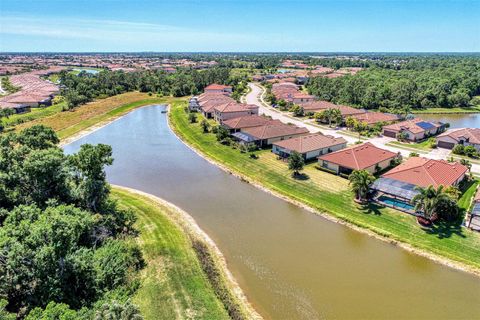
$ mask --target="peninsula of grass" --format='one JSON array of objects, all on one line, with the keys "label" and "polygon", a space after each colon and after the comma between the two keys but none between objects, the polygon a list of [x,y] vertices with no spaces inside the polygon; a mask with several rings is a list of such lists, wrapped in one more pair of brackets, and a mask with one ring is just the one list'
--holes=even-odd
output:
[{"label": "peninsula of grass", "polygon": [[400,148],[407,150],[423,152],[429,152],[433,149],[430,146],[430,141],[429,143],[428,139],[421,142],[415,143],[407,143],[396,141],[392,141],[386,144],[388,145]]},{"label": "peninsula of grass", "polygon": [[145,319],[229,319],[226,309],[216,294],[205,273],[195,251],[192,247],[192,240],[185,233],[170,217],[175,214],[171,208],[154,201],[144,196],[132,193],[121,188],[113,188],[112,194],[122,207],[133,210],[137,218],[136,226],[139,231],[138,242],[141,248],[146,264],[146,268],[142,270],[140,287],[133,300],[139,307]]},{"label": "peninsula of grass", "polygon": [[242,153],[237,149],[217,143],[214,133],[203,133],[199,123],[201,119],[195,124],[190,124],[182,105],[173,105],[169,114],[170,125],[181,139],[208,158],[242,176],[244,180],[256,183],[280,195],[312,208],[321,213],[329,215],[338,220],[347,222],[361,228],[367,229],[378,235],[399,242],[404,243],[418,252],[437,260],[447,263],[452,262],[457,266],[480,275],[480,234],[471,231],[458,225],[436,224],[432,228],[424,229],[417,224],[413,216],[391,209],[372,204],[366,207],[356,204],[349,189],[348,180],[316,169],[314,163],[307,165],[304,170],[306,179],[294,179],[289,171],[285,162],[277,160],[275,156],[268,150],[256,151],[257,159],[251,158],[248,154]]},{"label": "peninsula of grass", "polygon": [[173,102],[183,100],[179,98],[150,96],[146,93],[134,92],[130,92],[94,101],[78,107],[71,111],[62,111],[61,106],[55,106],[44,109],[33,109],[33,119],[30,120],[31,113],[19,115],[25,117],[26,121],[15,126],[15,130],[20,130],[38,124],[46,125],[53,128],[57,133],[60,139],[64,139],[91,127],[118,117],[136,108],[151,104],[168,104]]}]

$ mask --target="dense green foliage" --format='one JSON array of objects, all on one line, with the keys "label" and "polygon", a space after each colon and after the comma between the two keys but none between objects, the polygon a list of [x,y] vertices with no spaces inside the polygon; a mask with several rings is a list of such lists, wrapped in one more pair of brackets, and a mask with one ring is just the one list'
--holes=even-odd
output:
[{"label": "dense green foliage", "polygon": [[467,107],[474,103],[471,99],[480,94],[480,59],[467,57],[457,58],[452,57],[446,58],[420,58],[411,58],[406,62],[378,64],[353,76],[347,76],[335,78],[316,77],[309,82],[308,87],[309,93],[317,95],[320,99],[331,101],[340,104],[347,104],[369,109],[377,109],[382,108],[393,110],[408,108],[417,108],[440,107],[446,108],[459,107]]},{"label": "dense green foliage", "polygon": [[133,228],[134,216],[130,211],[121,210],[109,197],[110,188],[105,179],[104,166],[112,164],[111,147],[106,145],[83,145],[77,154],[65,155],[57,145],[59,141],[52,129],[41,126],[34,126],[17,134],[13,133],[0,136],[0,298],[8,301],[4,309],[24,318],[33,308],[36,316],[30,316],[31,319],[72,319],[80,309],[84,319],[91,319],[100,307],[115,298],[125,301],[137,288],[136,271],[144,265],[140,250],[129,238],[136,233]]},{"label": "dense green foliage", "polygon": [[126,73],[122,71],[102,71],[97,74],[90,74],[83,72],[77,75],[63,71],[60,75],[60,83],[65,86],[63,93],[66,99],[68,109],[74,108],[96,98],[100,98],[137,90],[143,92],[147,92],[156,93],[162,95],[171,95],[177,97],[198,94],[208,85],[212,83],[228,84],[234,86],[234,91],[239,94],[246,89],[245,76],[231,75],[231,69],[218,67],[204,70],[184,69],[172,74],[160,70],[154,71],[145,71],[147,70]]}]

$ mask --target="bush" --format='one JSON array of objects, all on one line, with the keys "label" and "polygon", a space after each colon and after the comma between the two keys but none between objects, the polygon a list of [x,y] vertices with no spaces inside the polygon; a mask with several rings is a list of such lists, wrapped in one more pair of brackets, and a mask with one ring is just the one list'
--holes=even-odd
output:
[{"label": "bush", "polygon": [[415,152],[412,152],[408,155],[411,157],[419,157],[419,153]]},{"label": "bush", "polygon": [[452,153],[459,155],[463,155],[465,154],[464,150],[464,146],[459,144],[458,144],[453,148]]},{"label": "bush", "polygon": [[192,123],[196,123],[197,121],[197,117],[195,113],[189,113],[188,118],[189,122]]}]

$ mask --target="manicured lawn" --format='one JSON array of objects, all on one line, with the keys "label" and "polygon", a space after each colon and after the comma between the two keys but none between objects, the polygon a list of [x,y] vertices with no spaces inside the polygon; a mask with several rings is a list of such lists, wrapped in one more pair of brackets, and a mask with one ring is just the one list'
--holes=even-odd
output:
[{"label": "manicured lawn", "polygon": [[179,100],[178,98],[149,96],[147,93],[131,92],[99,100],[83,105],[71,111],[67,111],[61,112],[61,108],[53,110],[49,113],[39,114],[37,118],[33,120],[16,126],[14,130],[20,130],[36,124],[42,124],[53,128],[57,133],[61,139],[68,137],[94,125],[122,115],[137,107],[143,106],[156,103],[168,103]]},{"label": "manicured lawn", "polygon": [[168,218],[167,213],[169,209],[150,199],[124,190],[113,188],[113,197],[118,200],[121,206],[133,210],[138,219],[136,225],[140,233],[138,241],[147,264],[141,275],[141,285],[133,301],[138,305],[145,319],[230,319],[223,305],[217,298],[199,262],[188,236],[173,222]]},{"label": "manicured lawn", "polygon": [[473,196],[474,196],[479,183],[479,181],[475,179],[475,182],[471,183],[465,191],[460,199],[459,198],[458,205],[459,207],[467,211],[469,209]]},{"label": "manicured lawn", "polygon": [[269,150],[257,152],[259,159],[251,159],[247,154],[243,154],[238,150],[219,144],[213,134],[203,134],[199,125],[188,123],[187,116],[181,105],[173,107],[169,114],[171,125],[183,140],[210,158],[228,167],[232,170],[276,192],[340,219],[373,231],[383,236],[407,243],[418,248],[453,260],[475,268],[480,269],[480,235],[458,226],[442,225],[437,225],[431,229],[422,229],[411,216],[392,209],[384,208],[372,204],[367,207],[362,207],[354,203],[352,195],[349,190],[348,181],[337,176],[315,169],[313,164],[309,164],[304,171],[308,179],[298,180],[292,178],[285,162],[279,161]]},{"label": "manicured lawn", "polygon": [[447,114],[468,113],[480,113],[480,106],[471,106],[473,107],[463,108],[430,108],[419,110],[412,110],[413,113],[418,114]]},{"label": "manicured lawn", "polygon": [[428,138],[427,140],[417,143],[405,143],[397,141],[393,141],[388,143],[387,145],[395,146],[398,147],[410,150],[411,148],[414,152],[416,150],[420,151],[424,151],[428,152],[432,150],[432,149],[429,145],[429,143]]}]

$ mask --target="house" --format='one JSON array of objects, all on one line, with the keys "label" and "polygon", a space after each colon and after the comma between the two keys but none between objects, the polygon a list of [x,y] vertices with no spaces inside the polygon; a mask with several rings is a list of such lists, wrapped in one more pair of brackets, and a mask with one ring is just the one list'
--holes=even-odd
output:
[{"label": "house", "polygon": [[195,97],[190,98],[189,102],[189,106],[188,107],[190,111],[199,111],[200,109],[200,105],[198,101],[198,97],[195,96]]},{"label": "house", "polygon": [[274,142],[272,145],[272,152],[283,158],[288,157],[295,150],[303,156],[304,160],[308,160],[316,158],[321,155],[340,150],[346,147],[347,142],[343,137],[336,138],[332,136],[317,133]]},{"label": "house", "polygon": [[277,141],[288,139],[308,134],[309,132],[306,128],[302,127],[298,127],[294,125],[289,125],[281,123],[273,123],[260,126],[245,128],[240,132],[237,132],[231,135],[242,143],[254,142],[260,147],[266,147]]},{"label": "house", "polygon": [[204,93],[199,96],[197,100],[200,107],[199,109],[206,118],[213,118],[214,107],[219,105],[231,102],[235,102],[235,100],[223,93]]},{"label": "house", "polygon": [[480,231],[480,188],[478,188],[476,193],[475,197],[474,197],[471,211],[469,213],[466,218],[466,227],[476,231]]},{"label": "house", "polygon": [[416,187],[421,187],[425,188],[431,185],[437,188],[439,185],[448,186],[458,186],[461,181],[465,178],[468,168],[456,162],[450,163],[443,160],[436,160],[419,157],[412,157],[403,163],[387,172],[374,182],[370,188],[373,200],[382,204],[413,215],[422,216],[423,212],[417,212],[412,203],[413,198],[419,193]]},{"label": "house", "polygon": [[205,86],[204,92],[207,93],[218,93],[231,94],[232,92],[232,87],[230,86],[218,84],[211,84],[206,87]]},{"label": "house", "polygon": [[400,122],[384,126],[383,127],[383,135],[389,137],[396,138],[401,133],[405,134],[406,140],[413,141],[417,141],[422,140],[430,136],[435,135],[444,131],[445,129],[445,124],[440,122],[433,122],[425,121],[419,118],[413,119]]},{"label": "house", "polygon": [[319,165],[323,168],[333,171],[338,174],[349,174],[355,170],[366,170],[372,174],[388,168],[392,163],[392,162],[400,157],[400,154],[379,148],[368,142],[366,143],[320,156],[319,158]]},{"label": "house", "polygon": [[364,123],[369,126],[376,125],[374,124],[381,123],[387,123],[397,121],[399,120],[398,116],[392,114],[386,113],[376,112],[368,111],[370,112],[365,112],[361,114],[352,115],[353,118],[360,122]]},{"label": "house", "polygon": [[239,103],[235,102],[230,102],[224,103],[217,105],[213,108],[213,117],[217,122],[222,123],[223,121],[244,116],[254,115],[258,115],[259,106],[252,104],[247,104]]},{"label": "house", "polygon": [[396,180],[412,184],[421,187],[427,187],[431,185],[437,188],[439,185],[450,186],[458,186],[460,182],[464,179],[468,171],[468,167],[456,162],[448,162],[444,160],[437,160],[420,157],[411,157],[401,164],[382,175],[382,177]]},{"label": "house", "polygon": [[342,105],[337,105],[333,103],[326,101],[313,101],[306,103],[302,103],[301,105],[306,113],[311,112],[320,112],[324,111],[328,109],[339,109],[344,119],[350,116],[363,114],[367,111],[364,110]]},{"label": "house", "polygon": [[222,122],[222,126],[229,130],[232,134],[233,133],[240,131],[246,128],[261,126],[268,124],[279,124],[283,123],[279,120],[273,120],[269,118],[263,116],[255,115],[250,115],[248,116],[244,116],[226,120]]},{"label": "house", "polygon": [[450,130],[446,132],[439,135],[436,139],[438,148],[439,147],[448,149],[452,149],[458,144],[466,146],[473,146],[478,151],[480,151],[480,128],[466,128],[462,129]]}]

